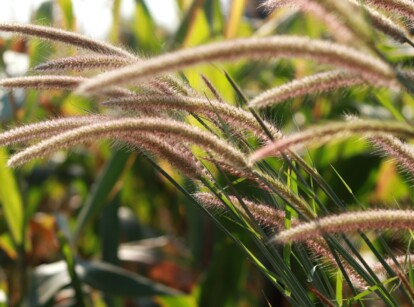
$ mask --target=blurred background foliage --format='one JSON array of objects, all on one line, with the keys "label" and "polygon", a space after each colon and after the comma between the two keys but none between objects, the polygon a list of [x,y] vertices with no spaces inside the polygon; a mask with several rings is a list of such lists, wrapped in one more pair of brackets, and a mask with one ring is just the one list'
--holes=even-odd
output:
[{"label": "blurred background foliage", "polygon": [[[28,164],[15,172],[3,167],[10,153],[2,148],[0,152],[0,199],[2,207],[0,219],[0,305],[69,306],[77,304],[89,306],[282,306],[286,303],[283,298],[229,238],[155,167],[151,161],[131,150],[112,146],[108,143],[100,143],[66,152],[59,152],[50,159]],[[176,0],[179,25],[174,30],[158,25],[144,0],[135,0],[131,19],[123,19],[120,13],[121,0],[107,1],[112,7],[113,21],[107,39],[147,57],[172,50],[230,38],[279,34],[295,34],[315,37],[328,36],[326,28],[313,17],[290,10],[281,10],[270,15],[257,9],[258,1],[232,0],[226,7],[218,0]],[[312,162],[341,199],[352,205],[355,198],[367,206],[380,207],[396,201],[403,207],[411,203],[412,196],[409,183],[398,173],[394,163],[366,153],[366,144],[351,140],[327,146],[311,151]],[[263,115],[282,127],[294,129],[316,122],[340,118],[345,113],[400,119],[412,117],[413,98],[405,94],[391,97],[390,92],[359,88],[351,91],[342,90],[318,96],[296,99],[266,111]],[[227,71],[250,98],[266,89],[317,70],[314,64],[301,60],[273,60],[241,61],[235,64],[213,64],[186,70],[181,74],[200,93],[209,92],[199,74],[210,79],[222,97],[231,104],[241,103],[222,71]],[[93,101],[66,92],[21,90],[9,91],[0,89],[0,119],[3,128],[54,117],[100,112],[100,107]],[[26,40],[16,36],[0,38],[0,64],[2,76],[24,75],[33,66],[50,58],[75,53],[71,48],[34,39]],[[45,1],[32,15],[32,22],[51,25],[77,31],[77,18],[70,0]],[[182,177],[163,161],[157,161],[166,173],[188,191],[194,191],[193,183]],[[254,186],[242,183],[243,195],[257,195]],[[249,241],[244,233],[234,226],[233,233],[242,240]],[[282,168],[282,162],[271,159],[270,164],[277,170]],[[321,191],[315,190],[322,201],[330,202]],[[393,57],[402,59],[406,50],[401,49]],[[391,42],[385,40],[382,47],[385,51]]]}]

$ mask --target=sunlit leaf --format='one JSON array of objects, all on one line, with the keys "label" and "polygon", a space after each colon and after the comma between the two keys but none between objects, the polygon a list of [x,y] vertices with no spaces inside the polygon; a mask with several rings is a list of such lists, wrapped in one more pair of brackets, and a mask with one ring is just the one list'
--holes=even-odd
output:
[{"label": "sunlit leaf", "polygon": [[70,30],[74,30],[75,28],[75,22],[73,11],[72,0],[58,0],[57,2],[59,5],[63,13],[64,19],[66,23],[66,28]]},{"label": "sunlit leaf", "polygon": [[8,154],[4,148],[0,148],[0,198],[2,206],[3,211],[7,222],[8,227],[12,236],[13,240],[18,247],[22,244],[24,236],[24,220],[23,205],[21,197],[12,170],[6,167],[6,163],[8,159]]},{"label": "sunlit leaf", "polygon": [[230,15],[226,25],[225,36],[228,39],[235,38],[240,28],[240,25],[241,19],[243,15],[246,3],[246,0],[233,0],[231,2]]}]

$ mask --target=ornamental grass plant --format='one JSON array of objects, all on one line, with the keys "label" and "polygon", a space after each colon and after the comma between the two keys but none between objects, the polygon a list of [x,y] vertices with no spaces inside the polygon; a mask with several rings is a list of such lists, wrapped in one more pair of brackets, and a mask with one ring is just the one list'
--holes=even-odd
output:
[{"label": "ornamental grass plant", "polygon": [[266,0],[256,9],[266,16],[261,19],[242,17],[247,8],[245,1],[232,1],[227,17],[217,0],[176,1],[183,19],[175,34],[157,27],[144,1],[135,1],[135,18],[119,27],[119,1],[114,1],[112,43],[105,43],[77,33],[70,0],[46,4],[37,13],[57,23],[48,9],[54,6],[63,12],[61,26],[0,23],[0,32],[9,34],[1,46],[2,54],[18,51],[30,57],[30,69],[26,75],[0,78],[3,105],[10,109],[1,133],[0,199],[2,204],[1,265],[5,274],[0,285],[5,299],[10,305],[50,306],[57,304],[84,306],[140,306],[144,304],[167,306],[263,306],[414,306],[413,246],[414,211],[412,179],[414,175],[413,137],[414,72],[412,68],[414,3],[409,0],[365,1],[343,0]]}]

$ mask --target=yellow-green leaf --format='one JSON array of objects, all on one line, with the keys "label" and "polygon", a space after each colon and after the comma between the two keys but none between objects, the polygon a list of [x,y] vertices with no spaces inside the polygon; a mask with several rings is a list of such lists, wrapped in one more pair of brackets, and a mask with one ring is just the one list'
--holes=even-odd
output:
[{"label": "yellow-green leaf", "polygon": [[5,218],[10,232],[14,242],[16,245],[20,246],[23,240],[23,223],[24,219],[22,202],[13,173],[10,169],[6,167],[6,163],[8,159],[8,155],[4,148],[0,148],[0,199]]},{"label": "yellow-green leaf", "polygon": [[59,0],[57,1],[63,13],[64,18],[66,25],[65,25],[67,29],[72,30],[74,30],[75,26],[74,22],[74,18],[72,2],[71,0]]},{"label": "yellow-green leaf", "polygon": [[246,0],[233,0],[232,2],[229,19],[226,26],[225,35],[227,39],[233,38],[237,36],[238,31],[240,27],[240,22],[245,8],[246,2]]}]

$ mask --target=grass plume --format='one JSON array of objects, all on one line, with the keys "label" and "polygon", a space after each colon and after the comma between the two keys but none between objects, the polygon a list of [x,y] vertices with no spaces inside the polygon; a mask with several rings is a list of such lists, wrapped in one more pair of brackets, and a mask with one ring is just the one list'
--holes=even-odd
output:
[{"label": "grass plume", "polygon": [[367,210],[360,212],[349,212],[320,218],[314,221],[303,223],[279,233],[272,240],[279,243],[298,242],[316,238],[325,235],[339,233],[345,233],[368,230],[383,230],[387,229],[400,230],[407,230],[414,229],[414,211],[410,210]]},{"label": "grass plume", "polygon": [[[68,91],[72,90],[76,88],[83,82],[84,82],[88,79],[84,77],[74,76],[48,75],[44,75],[40,76],[28,76],[0,79],[0,87],[9,88],[21,88],[43,90],[64,90]],[[99,94],[103,94],[105,96],[111,97],[128,96],[133,95],[133,92],[123,88],[117,87],[110,87],[101,91]]]},{"label": "grass plume", "polygon": [[77,144],[94,141],[100,138],[115,137],[117,133],[134,132],[139,134],[145,132],[146,134],[155,132],[160,133],[166,133],[181,140],[185,140],[189,142],[200,146],[206,150],[210,150],[223,158],[228,163],[240,168],[245,168],[247,164],[243,153],[236,149],[231,145],[212,134],[180,122],[172,120],[156,118],[120,118],[101,123],[101,122],[74,129],[60,134],[29,147],[11,157],[7,165],[14,167],[24,164],[34,159],[43,157],[61,149],[66,149]]},{"label": "grass plume", "polygon": [[126,133],[120,133],[116,135],[120,141],[127,143],[140,149],[143,149],[165,160],[169,163],[176,169],[189,178],[194,179],[199,179],[203,177],[209,178],[211,181],[210,174],[205,169],[205,168],[185,144],[181,144],[178,147],[176,140],[171,140],[171,138],[167,136],[150,134],[133,135]]},{"label": "grass plume", "polygon": [[335,122],[308,128],[306,130],[289,135],[266,146],[256,151],[250,156],[250,160],[252,163],[272,155],[276,155],[288,149],[295,149],[302,148],[308,145],[321,145],[330,141],[357,135],[375,136],[381,134],[389,134],[408,137],[414,137],[414,129],[412,126],[405,123],[397,122],[387,122],[375,120],[367,120],[354,120],[343,122]]},{"label": "grass plume", "polygon": [[370,28],[365,19],[360,8],[352,2],[347,1],[325,0],[290,0],[284,1],[272,0],[268,0],[263,3],[263,6],[272,9],[279,6],[286,5],[299,7],[302,10],[309,11],[319,18],[324,21],[336,39],[355,45],[357,42],[362,43],[368,47],[371,43]]},{"label": "grass plume", "polygon": [[79,48],[107,55],[115,55],[133,59],[137,59],[137,57],[123,49],[106,43],[95,40],[79,34],[51,27],[45,26],[26,24],[20,24],[0,23],[0,32],[9,32],[27,36],[31,36],[43,39],[59,42],[66,44],[72,45]]},{"label": "grass plume", "polygon": [[389,12],[394,12],[406,17],[410,19],[414,18],[414,4],[412,1],[406,0],[366,0],[366,4],[367,3],[375,7],[377,7]]},{"label": "grass plume", "polygon": [[[103,104],[110,107],[118,107],[126,111],[135,111],[149,110],[151,111],[163,109],[168,110],[175,109],[175,110],[192,112],[201,114],[217,121],[217,114],[229,124],[239,130],[241,128],[254,131],[256,136],[265,140],[269,139],[264,133],[260,125],[255,119],[252,114],[240,108],[232,106],[228,104],[213,100],[208,100],[204,98],[198,98],[179,95],[171,95],[169,96],[156,94],[150,95],[142,94],[123,98],[106,101]],[[282,136],[276,127],[266,122],[266,127],[271,132],[273,137],[277,139]]]},{"label": "grass plume", "polygon": [[385,84],[394,82],[394,73],[391,67],[376,57],[341,44],[295,36],[275,36],[273,37],[240,39],[227,41],[181,50],[158,56],[142,62],[102,74],[84,83],[78,88],[78,92],[86,93],[99,91],[108,86],[127,84],[144,81],[161,74],[179,70],[187,67],[212,61],[232,61],[243,58],[283,57],[292,58],[298,57],[315,60],[321,63],[334,65],[358,73],[364,77],[374,79]]},{"label": "grass plume", "polygon": [[[271,207],[271,206],[258,203],[245,198],[241,199],[253,217],[261,226],[273,231],[274,232],[283,228],[284,224],[285,215],[284,211]],[[217,196],[211,193],[201,192],[197,192],[194,196],[205,206],[214,210],[218,209],[222,211],[226,211],[226,206],[222,202]],[[231,203],[242,213],[245,211],[243,207],[235,196],[228,196]],[[249,219],[248,215],[244,214],[245,218]]]},{"label": "grass plume", "polygon": [[0,146],[7,146],[18,143],[26,143],[38,139],[47,138],[62,132],[107,119],[105,116],[99,115],[90,115],[84,116],[68,117],[50,120],[38,123],[30,124],[14,128],[0,134]]},{"label": "grass plume", "polygon": [[403,170],[407,172],[412,176],[414,176],[414,151],[409,145],[402,142],[397,138],[389,135],[380,135],[369,138],[373,145],[381,150],[386,155],[393,158],[397,161],[401,168]]},{"label": "grass plume", "polygon": [[105,70],[122,67],[135,62],[137,62],[128,58],[112,55],[82,55],[78,56],[68,57],[49,61],[45,63],[40,64],[33,68],[33,70],[38,71],[58,71],[73,70],[79,72],[87,70]]},{"label": "grass plume", "polygon": [[292,81],[268,90],[252,99],[249,103],[249,107],[259,108],[263,108],[275,105],[289,99],[305,95],[331,91],[343,87],[347,87],[369,83],[369,82],[359,77],[358,75],[341,70],[336,70],[332,71],[320,73]]}]

